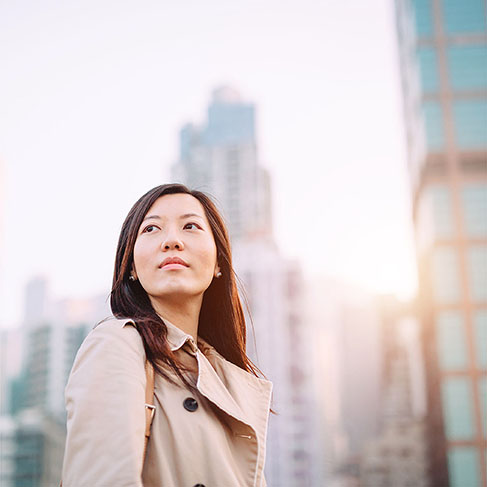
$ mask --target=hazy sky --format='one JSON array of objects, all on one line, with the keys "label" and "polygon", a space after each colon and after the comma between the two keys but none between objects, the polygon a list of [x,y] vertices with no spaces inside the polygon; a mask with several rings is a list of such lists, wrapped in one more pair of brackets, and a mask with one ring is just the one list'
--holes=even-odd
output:
[{"label": "hazy sky", "polygon": [[260,159],[273,176],[274,231],[283,254],[300,258],[307,273],[325,272],[358,283],[372,290],[411,294],[416,286],[409,190],[405,161],[392,0],[194,1],[32,1],[0,2],[0,150],[3,216],[0,295],[2,311],[0,326],[13,326],[20,320],[24,284],[38,272],[48,276],[54,297],[85,296],[109,291],[117,237],[123,219],[135,200],[149,189],[168,180],[169,166],[177,159],[178,129],[186,121],[203,122],[212,89],[226,83],[239,90],[245,100],[256,103]]}]

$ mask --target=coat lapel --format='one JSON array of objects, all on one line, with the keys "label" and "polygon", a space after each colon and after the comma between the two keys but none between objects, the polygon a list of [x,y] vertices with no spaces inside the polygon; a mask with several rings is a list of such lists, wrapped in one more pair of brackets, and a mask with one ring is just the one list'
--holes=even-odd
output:
[{"label": "coat lapel", "polygon": [[199,338],[198,343],[200,350],[197,354],[199,372],[198,376],[197,387],[200,392],[224,412],[253,430],[258,439],[260,444],[265,444],[272,389],[272,382],[254,376],[223,358],[215,349]]}]

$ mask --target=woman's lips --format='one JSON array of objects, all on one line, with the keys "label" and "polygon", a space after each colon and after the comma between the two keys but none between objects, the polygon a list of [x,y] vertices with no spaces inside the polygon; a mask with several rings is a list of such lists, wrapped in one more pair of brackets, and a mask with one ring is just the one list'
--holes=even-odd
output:
[{"label": "woman's lips", "polygon": [[168,269],[166,270],[173,269],[182,269],[187,267],[183,265],[178,263],[170,263],[165,265],[160,269]]}]

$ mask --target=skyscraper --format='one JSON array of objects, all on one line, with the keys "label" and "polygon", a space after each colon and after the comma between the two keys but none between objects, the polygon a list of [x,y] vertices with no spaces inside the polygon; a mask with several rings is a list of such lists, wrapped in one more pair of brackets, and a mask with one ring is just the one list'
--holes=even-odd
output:
[{"label": "skyscraper", "polygon": [[255,129],[255,105],[241,101],[239,93],[229,87],[221,87],[214,90],[207,114],[207,123],[201,128],[189,123],[180,130],[180,160],[172,167],[172,180],[183,182],[190,187],[207,191],[216,198],[224,214],[232,240],[255,235],[272,237],[272,228],[270,178],[267,170],[258,163]]},{"label": "skyscraper", "polygon": [[419,275],[419,290],[426,371],[432,485],[456,487],[487,485],[486,463],[487,367],[487,49],[486,0],[395,0],[409,167],[411,182]]},{"label": "skyscraper", "polygon": [[[255,131],[255,105],[243,101],[238,93],[230,87],[222,87],[213,91],[206,123],[199,127],[187,123],[180,132],[180,159],[172,168],[172,180],[209,193],[214,197],[224,216],[231,237],[235,268],[244,286],[252,317],[246,316],[249,333],[247,351],[251,358],[274,384],[272,407],[280,414],[270,416],[265,476],[269,484],[282,487],[298,485],[304,487],[321,485],[317,468],[316,445],[310,374],[309,348],[311,341],[307,334],[307,325],[302,316],[302,278],[299,263],[285,258],[281,255],[273,237],[272,222],[270,177],[266,169],[259,163]],[[255,333],[255,343],[252,334],[252,322]]]}]

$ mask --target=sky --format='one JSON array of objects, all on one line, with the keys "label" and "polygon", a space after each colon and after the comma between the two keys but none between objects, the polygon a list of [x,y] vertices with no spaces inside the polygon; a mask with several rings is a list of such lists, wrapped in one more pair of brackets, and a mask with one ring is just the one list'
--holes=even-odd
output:
[{"label": "sky", "polygon": [[306,275],[325,273],[358,284],[369,290],[411,297],[416,290],[416,273],[392,0],[192,1],[129,1],[125,0],[43,1],[0,2],[0,136],[1,218],[0,327],[16,326],[22,318],[24,284],[34,275],[46,275],[53,298],[84,297],[109,291],[119,230],[130,207],[146,191],[169,180],[169,167],[178,159],[178,131],[185,122],[204,123],[213,88],[229,84],[240,92],[243,100],[256,104],[259,161],[271,171],[275,237],[283,254],[301,261]]}]

